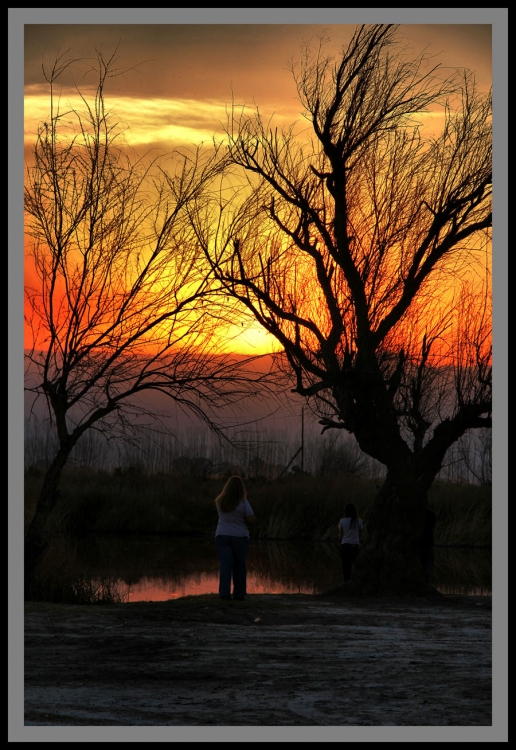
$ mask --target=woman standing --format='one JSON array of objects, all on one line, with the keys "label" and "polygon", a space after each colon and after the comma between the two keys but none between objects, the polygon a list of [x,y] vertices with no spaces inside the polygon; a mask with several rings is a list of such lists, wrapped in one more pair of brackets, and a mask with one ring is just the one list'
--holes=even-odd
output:
[{"label": "woman standing", "polygon": [[353,503],[346,503],[344,517],[339,521],[338,528],[338,533],[341,544],[341,559],[345,583],[351,581],[351,571],[359,551],[360,538],[363,528],[363,524]]},{"label": "woman standing", "polygon": [[233,600],[244,600],[246,593],[246,558],[250,541],[249,527],[255,519],[253,510],[248,501],[245,486],[241,476],[232,476],[227,482],[222,491],[215,500],[219,518],[215,534],[215,539],[219,560],[219,595],[221,599],[231,599],[231,581],[233,581]]}]

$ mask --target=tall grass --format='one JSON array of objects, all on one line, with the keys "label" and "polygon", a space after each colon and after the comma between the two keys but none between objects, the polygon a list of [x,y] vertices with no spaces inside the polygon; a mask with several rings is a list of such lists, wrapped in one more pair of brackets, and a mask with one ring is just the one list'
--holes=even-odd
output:
[{"label": "tall grass", "polygon": [[436,550],[435,563],[431,581],[439,582],[439,590],[444,593],[453,594],[489,594],[492,589],[492,567],[491,550],[481,548],[474,550],[473,555],[471,549],[443,547]]},{"label": "tall grass", "polygon": [[437,518],[435,537],[435,543],[442,546],[455,545],[487,547],[491,547],[492,531],[492,504],[491,487],[487,485],[458,484],[443,481],[434,483],[429,495],[429,504],[436,514]]},{"label": "tall grass", "polygon": [[[226,478],[203,478],[164,473],[150,474],[138,467],[122,470],[97,472],[69,467],[63,475],[60,498],[51,520],[51,532],[78,535],[101,532],[120,533],[185,535],[214,533],[217,521],[214,499],[222,488]],[[337,538],[337,525],[347,502],[355,503],[364,522],[366,540],[368,521],[376,491],[376,482],[367,478],[335,473],[321,476],[290,474],[274,480],[258,477],[246,479],[248,497],[256,516],[255,537],[265,539],[299,539],[328,541]],[[489,546],[491,542],[491,487],[436,482],[431,490],[429,502],[437,517],[435,544],[442,545]],[[43,476],[30,470],[25,476],[26,524],[31,518]]]},{"label": "tall grass", "polygon": [[370,480],[336,473],[328,476],[312,476],[298,475],[265,484],[251,485],[249,489],[250,499],[257,518],[257,535],[268,539],[291,539],[295,538],[324,540],[337,539],[337,523],[343,515],[345,503],[354,502],[361,516],[365,520],[375,492],[375,483]]},{"label": "tall grass", "polygon": [[[142,428],[138,440],[128,443],[113,439],[109,442],[92,430],[86,432],[73,449],[69,465],[99,471],[127,470],[138,466],[148,474],[173,473],[180,475],[212,477],[236,472],[246,477],[265,477],[271,480],[297,467],[312,475],[330,475],[338,472],[375,480],[384,476],[384,467],[360,451],[355,439],[343,430],[331,431],[321,435],[319,423],[311,416],[303,422],[304,429],[292,419],[283,421],[291,427],[281,427],[281,420],[226,429],[230,442],[218,439],[208,428],[193,427],[160,432],[149,428]],[[491,444],[489,431],[481,430],[467,435],[451,448],[446,457],[439,478],[445,481],[457,483],[463,482],[490,483],[491,471]],[[34,418],[25,423],[25,468],[40,471],[48,467],[57,449],[56,437],[47,422],[39,422]]]},{"label": "tall grass", "polygon": [[30,592],[25,591],[25,598],[49,602],[81,605],[119,603],[124,602],[124,593],[117,582],[111,578],[104,575],[94,578],[84,572],[77,559],[77,544],[71,538],[60,535],[52,539],[39,566]]}]

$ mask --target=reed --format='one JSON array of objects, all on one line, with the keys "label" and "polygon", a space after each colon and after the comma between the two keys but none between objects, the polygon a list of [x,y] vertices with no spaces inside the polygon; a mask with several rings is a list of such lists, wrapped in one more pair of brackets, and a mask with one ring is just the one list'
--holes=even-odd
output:
[{"label": "reed", "polygon": [[346,502],[355,502],[361,515],[366,516],[374,495],[375,485],[371,481],[336,473],[332,475],[320,476],[296,475],[280,480],[256,486],[252,485],[250,489],[250,498],[257,518],[256,533],[258,537],[272,539],[286,539],[290,538],[313,539],[324,541],[337,538],[337,523],[342,516]]},{"label": "reed", "polygon": [[[65,533],[79,536],[96,532],[147,534],[212,534],[216,526],[217,517],[214,500],[224,484],[225,477],[209,479],[166,473],[149,474],[140,466],[106,472],[68,467],[62,479],[61,497],[51,520],[50,532],[54,535]],[[260,477],[246,479],[249,498],[256,516],[254,537],[265,539],[300,539],[330,541],[337,538],[337,525],[347,502],[354,502],[364,522],[366,542],[368,519],[374,502],[376,483],[373,479],[337,473],[323,475],[291,474],[272,480]],[[491,546],[491,487],[456,483],[435,482],[428,503],[437,515],[435,545]],[[25,524],[31,519],[42,476],[32,471],[25,474]]]},{"label": "reed", "polygon": [[68,536],[60,535],[52,539],[46,550],[36,575],[30,592],[25,592],[25,598],[35,600],[57,603],[86,605],[120,603],[124,602],[124,593],[121,589],[119,584],[111,578],[104,575],[94,578],[82,569],[77,557],[77,543]]},{"label": "reed", "polygon": [[429,498],[429,504],[436,514],[437,522],[434,540],[436,545],[445,546],[453,545],[458,546],[469,546],[490,547],[492,538],[492,502],[491,487],[487,485],[458,484],[447,482],[436,482],[432,487]]},{"label": "reed", "polygon": [[479,595],[491,594],[492,588],[492,563],[491,550],[481,548],[474,550],[473,557],[470,549],[448,548],[443,547],[436,550],[434,570],[432,576],[432,580],[439,588],[441,592],[454,595],[465,595],[473,593]]}]

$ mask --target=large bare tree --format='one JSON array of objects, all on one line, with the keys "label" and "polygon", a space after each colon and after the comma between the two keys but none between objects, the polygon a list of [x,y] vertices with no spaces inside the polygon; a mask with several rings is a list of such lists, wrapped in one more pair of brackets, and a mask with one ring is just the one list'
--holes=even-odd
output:
[{"label": "large bare tree", "polygon": [[326,57],[324,44],[304,47],[301,62],[291,67],[309,129],[276,130],[259,112],[232,111],[228,126],[229,154],[237,180],[245,176],[247,192],[239,185],[232,208],[225,206],[226,220],[196,222],[198,235],[222,288],[240,303],[280,342],[295,391],[315,403],[324,429],[343,428],[355,436],[362,450],[386,466],[386,479],[379,490],[368,526],[368,540],[351,590],[405,594],[426,589],[417,551],[430,489],[448,450],[468,429],[491,426],[490,230],[491,226],[491,95],[477,91],[472,74],[457,70],[447,77],[425,54],[408,58],[394,25],[359,26],[337,60]]},{"label": "large bare tree", "polygon": [[193,234],[187,211],[188,204],[202,205],[224,167],[216,148],[179,153],[152,160],[140,158],[125,147],[122,130],[107,109],[104,91],[109,78],[119,72],[115,56],[106,58],[99,52],[92,68],[96,84],[91,98],[77,90],[79,105],[66,104],[60,90],[61,79],[80,63],[61,55],[49,69],[43,69],[49,88],[50,115],[39,127],[31,160],[26,169],[25,207],[29,262],[26,289],[26,323],[33,339],[26,353],[26,390],[44,401],[58,439],[58,450],[45,475],[36,509],[25,536],[25,561],[27,596],[48,537],[45,528],[56,503],[59,480],[73,449],[86,430],[97,429],[108,439],[133,431],[138,412],[151,408],[137,398],[145,391],[160,392],[216,428],[216,408],[233,402],[247,393],[253,379],[248,368],[245,372],[228,356],[218,355],[213,322],[206,309],[210,290],[208,267]]}]

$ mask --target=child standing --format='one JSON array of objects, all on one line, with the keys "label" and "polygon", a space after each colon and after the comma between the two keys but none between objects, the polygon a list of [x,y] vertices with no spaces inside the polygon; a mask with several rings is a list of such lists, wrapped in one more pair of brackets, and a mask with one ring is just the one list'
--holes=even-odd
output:
[{"label": "child standing", "polygon": [[341,545],[340,549],[343,572],[345,582],[350,582],[352,569],[360,548],[360,539],[363,528],[363,522],[359,517],[357,509],[353,503],[346,503],[344,517],[339,521],[338,528],[338,534]]}]

